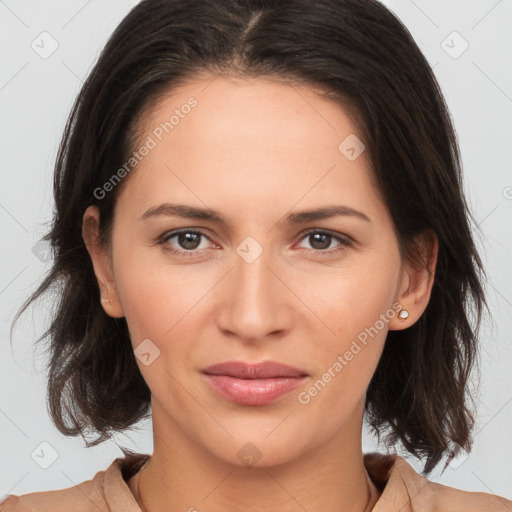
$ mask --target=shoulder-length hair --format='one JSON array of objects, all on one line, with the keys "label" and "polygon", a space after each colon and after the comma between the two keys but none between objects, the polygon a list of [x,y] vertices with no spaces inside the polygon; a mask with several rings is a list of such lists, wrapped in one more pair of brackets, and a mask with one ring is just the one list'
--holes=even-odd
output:
[{"label": "shoulder-length hair", "polygon": [[145,111],[172,89],[203,73],[245,78],[264,77],[290,84],[308,85],[349,111],[364,137],[374,179],[392,217],[402,257],[423,264],[413,242],[417,235],[431,228],[440,242],[437,266],[430,301],[422,316],[408,329],[388,332],[383,354],[368,389],[365,413],[370,428],[391,447],[399,442],[413,455],[426,459],[423,473],[430,473],[441,459],[446,448],[455,443],[469,450],[474,423],[467,391],[470,374],[477,360],[477,334],[485,301],[482,282],[484,271],[471,234],[470,223],[474,221],[463,194],[460,156],[457,139],[443,95],[428,63],[401,20],[376,0],[144,0],[134,7],[111,36],[78,95],[67,122],[56,161],[54,181],[55,214],[50,232],[44,237],[53,246],[54,263],[46,278],[17,314],[15,321],[31,303],[52,289],[56,296],[51,325],[38,341],[49,338],[48,409],[58,431],[70,436],[83,435],[88,429],[98,436],[86,444],[93,447],[150,414],[150,392],[136,364],[125,319],[112,319],[101,309],[98,286],[81,231],[82,217],[88,205],[99,206],[103,241],[108,243],[114,206],[120,187],[105,195],[97,192],[132,155],[138,135],[138,122]]}]

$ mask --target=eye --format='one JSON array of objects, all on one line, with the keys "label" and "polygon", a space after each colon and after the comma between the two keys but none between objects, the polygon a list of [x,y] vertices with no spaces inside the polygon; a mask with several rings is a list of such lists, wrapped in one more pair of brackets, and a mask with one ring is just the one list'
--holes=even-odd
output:
[{"label": "eye", "polygon": [[[164,250],[168,251],[174,254],[186,256],[193,256],[209,247],[204,245],[204,240],[211,240],[201,231],[188,228],[184,228],[166,233],[158,240],[158,244],[163,246]],[[311,245],[313,252],[328,255],[342,250],[352,245],[352,241],[349,237],[326,230],[312,229],[302,235],[301,240],[308,240]],[[336,246],[332,248],[332,242],[337,242]],[[170,242],[175,239],[173,243]]]},{"label": "eye", "polygon": [[[336,234],[328,230],[324,230],[312,229],[303,234],[302,240],[307,240],[311,245],[313,251],[328,254],[342,250],[352,245],[352,240],[345,236],[338,234]],[[333,248],[331,245],[334,240],[338,245]]]},{"label": "eye", "polygon": [[[209,239],[203,232],[187,228],[187,229],[176,230],[165,234],[158,240],[158,244],[162,245],[165,250],[178,254],[185,254],[189,253],[192,255],[207,247],[201,247],[202,239]],[[172,239],[176,239],[174,243],[170,243]]]}]

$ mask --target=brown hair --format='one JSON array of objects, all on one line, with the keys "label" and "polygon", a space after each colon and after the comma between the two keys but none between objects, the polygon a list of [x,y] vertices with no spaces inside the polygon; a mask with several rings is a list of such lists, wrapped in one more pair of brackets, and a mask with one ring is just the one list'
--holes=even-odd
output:
[{"label": "brown hair", "polygon": [[366,414],[368,423],[379,436],[387,429],[386,442],[389,447],[399,442],[413,455],[426,458],[424,473],[431,473],[452,441],[469,450],[474,419],[467,404],[469,374],[477,360],[477,334],[485,301],[481,280],[484,272],[469,229],[472,218],[463,194],[459,146],[442,93],[430,67],[407,29],[394,14],[374,0],[146,0],[135,6],[113,33],[77,97],[66,126],[56,162],[54,184],[56,210],[51,230],[45,237],[54,249],[54,264],[43,282],[18,312],[15,321],[31,303],[50,290],[55,290],[56,304],[50,327],[39,340],[50,338],[48,404],[52,419],[60,432],[74,437],[90,430],[98,436],[86,445],[98,444],[149,415],[150,393],[136,363],[125,319],[109,318],[100,306],[98,285],[81,233],[82,216],[89,205],[99,206],[104,240],[108,240],[115,201],[120,188],[99,198],[95,191],[107,182],[133,151],[141,115],[165,93],[202,72],[246,77],[268,77],[285,82],[309,85],[355,113],[365,139],[376,183],[392,217],[403,257],[417,260],[413,242],[415,236],[430,228],[439,240],[438,262],[430,301],[422,317],[408,329],[389,332],[382,357],[367,391]]}]

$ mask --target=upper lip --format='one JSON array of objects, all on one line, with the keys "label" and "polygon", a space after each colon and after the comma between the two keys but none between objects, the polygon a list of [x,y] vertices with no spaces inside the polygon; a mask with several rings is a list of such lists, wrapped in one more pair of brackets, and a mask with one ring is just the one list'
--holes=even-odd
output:
[{"label": "upper lip", "polygon": [[256,363],[250,363],[238,361],[229,361],[208,367],[202,372],[211,375],[222,375],[245,379],[258,379],[284,377],[301,377],[308,374],[298,369],[273,361],[267,361]]}]

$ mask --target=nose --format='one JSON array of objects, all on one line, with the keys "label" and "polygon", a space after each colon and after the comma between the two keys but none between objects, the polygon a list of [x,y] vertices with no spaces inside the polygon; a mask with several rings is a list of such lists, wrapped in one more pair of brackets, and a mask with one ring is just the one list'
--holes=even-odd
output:
[{"label": "nose", "polygon": [[269,337],[274,338],[282,336],[290,330],[292,323],[294,294],[286,287],[286,277],[280,274],[272,260],[270,252],[264,250],[258,258],[251,262],[235,253],[233,259],[233,267],[217,291],[216,299],[218,308],[216,318],[218,328],[226,335],[234,336],[245,342],[256,342],[261,341]]}]

